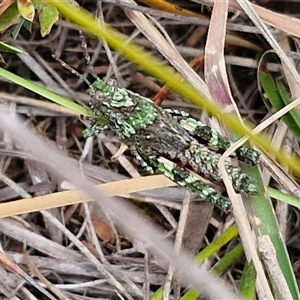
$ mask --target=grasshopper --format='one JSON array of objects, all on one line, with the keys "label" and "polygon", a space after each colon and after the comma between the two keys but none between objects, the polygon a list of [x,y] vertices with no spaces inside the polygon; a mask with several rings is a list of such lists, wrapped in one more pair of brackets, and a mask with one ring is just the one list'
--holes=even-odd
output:
[{"label": "grasshopper", "polygon": [[[201,179],[196,174],[216,184],[223,185],[222,178],[217,165],[222,153],[231,146],[233,142],[205,124],[192,118],[189,114],[183,111],[165,109],[154,104],[152,100],[142,96],[127,89],[118,87],[107,83],[98,78],[90,87],[90,94],[91,98],[90,105],[94,115],[91,119],[91,123],[84,131],[84,137],[94,136],[105,130],[113,130],[121,141],[126,144],[140,166],[150,174],[161,173],[173,181],[193,192],[203,199],[209,201],[225,211],[229,210],[231,205],[230,201]],[[230,161],[226,159],[225,164],[226,171],[231,179],[236,192],[252,194],[257,193],[256,183],[238,168],[232,165]],[[260,154],[256,150],[242,146],[231,155],[251,165],[257,164]],[[106,119],[105,125],[99,123],[97,119]]]}]

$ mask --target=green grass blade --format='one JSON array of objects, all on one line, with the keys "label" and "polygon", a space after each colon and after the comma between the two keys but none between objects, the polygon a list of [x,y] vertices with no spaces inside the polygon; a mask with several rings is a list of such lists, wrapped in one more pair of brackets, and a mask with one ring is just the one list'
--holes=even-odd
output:
[{"label": "green grass blade", "polygon": [[[291,102],[291,98],[290,94],[287,89],[287,88],[282,79],[277,79],[275,80],[278,91],[282,99],[284,104],[287,105]],[[295,123],[296,124],[295,129],[298,133],[300,130],[300,116],[296,110],[297,109],[292,109],[289,113],[292,117]]]},{"label": "green grass blade", "polygon": [[233,265],[242,257],[244,253],[242,244],[239,244],[236,246],[230,251],[214,266],[213,271],[216,274],[221,274],[225,272]]},{"label": "green grass blade", "polygon": [[248,263],[246,263],[243,271],[241,280],[239,288],[239,291],[242,298],[246,300],[252,300],[256,299],[256,291],[255,287],[256,277],[256,273],[255,268],[252,262]]},{"label": "green grass blade", "polygon": [[[251,199],[249,199],[249,204],[251,205],[251,209],[256,218],[260,221],[259,234],[260,236],[265,235],[269,236],[276,250],[276,255],[279,265],[288,285],[292,295],[293,295],[293,299],[299,299],[299,292],[295,276],[284,241],[282,240],[282,236],[280,232],[276,216],[273,207],[271,200],[263,194],[259,194],[258,196],[251,196]],[[246,171],[248,175],[254,178],[259,175],[254,173],[259,171],[256,168],[245,166]],[[259,189],[264,189],[264,186],[258,186]]]},{"label": "green grass blade", "polygon": [[[259,74],[260,82],[273,108],[277,111],[284,107],[284,106],[290,102],[287,92],[281,80],[274,81],[272,75],[266,72],[260,71]],[[282,119],[288,127],[293,133],[297,138],[300,142],[300,118],[294,109],[282,117]],[[285,99],[285,102],[282,97],[282,95]]]},{"label": "green grass blade", "polygon": [[282,201],[300,209],[300,199],[296,197],[289,194],[287,194],[277,190],[270,187],[267,188],[267,189],[269,196],[277,200]]},{"label": "green grass blade", "polygon": [[79,114],[79,115],[88,116],[92,116],[90,109],[88,109],[70,100],[50,91],[32,82],[25,79],[6,70],[2,68],[0,68],[0,75],[8,80],[13,82],[46,98]]},{"label": "green grass blade", "polygon": [[234,238],[238,236],[238,229],[236,225],[232,225],[217,238],[213,241],[195,256],[194,259],[196,263],[202,263],[207,259],[219,251],[221,247],[225,245]]},{"label": "green grass blade", "polygon": [[[239,244],[230,251],[217,263],[213,269],[213,272],[215,275],[219,275],[223,273],[229,268],[233,265],[242,257],[244,252],[243,249],[243,245]],[[192,288],[187,292],[179,299],[184,300],[197,300],[200,295],[201,295],[201,291],[198,289]],[[254,278],[253,284],[255,287],[255,280]]]}]

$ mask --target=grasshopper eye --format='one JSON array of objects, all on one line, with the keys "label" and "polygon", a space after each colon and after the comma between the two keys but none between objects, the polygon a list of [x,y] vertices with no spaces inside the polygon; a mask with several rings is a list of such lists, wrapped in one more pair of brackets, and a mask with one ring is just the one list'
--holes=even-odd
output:
[{"label": "grasshopper eye", "polygon": [[105,96],[103,92],[104,91],[99,90],[95,90],[94,92],[94,96],[93,98],[97,103],[101,105],[101,103],[102,105],[106,97]]}]

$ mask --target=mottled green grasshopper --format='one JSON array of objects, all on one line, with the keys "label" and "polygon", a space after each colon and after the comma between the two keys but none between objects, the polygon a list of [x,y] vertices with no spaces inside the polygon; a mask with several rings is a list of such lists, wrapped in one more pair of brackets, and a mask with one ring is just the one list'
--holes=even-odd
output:
[{"label": "mottled green grasshopper", "polygon": [[[223,184],[217,164],[222,153],[231,146],[233,142],[203,123],[190,117],[187,112],[164,109],[154,104],[151,99],[142,96],[129,90],[112,85],[98,79],[90,86],[91,96],[90,106],[94,114],[91,119],[91,123],[84,132],[85,137],[96,135],[103,130],[113,130],[122,142],[126,144],[138,163],[150,174],[160,172],[178,184],[194,192],[203,199],[211,202],[227,212],[231,205],[229,200],[220,194],[212,187],[202,181],[196,174],[214,183]],[[257,193],[256,183],[237,167],[232,166],[230,161],[226,160],[225,167],[236,191],[240,193]],[[253,165],[258,163],[259,153],[253,149],[246,147],[240,147],[232,155],[245,162]],[[107,124],[101,125],[96,121],[100,118],[106,120]]]},{"label": "mottled green grasshopper", "polygon": [[[127,145],[138,164],[150,174],[161,173],[178,184],[197,194],[201,198],[215,204],[223,210],[228,211],[231,205],[229,199],[223,196],[212,187],[203,181],[197,174],[203,178],[219,185],[223,185],[222,177],[218,168],[218,162],[222,153],[230,147],[233,142],[205,124],[191,117],[185,111],[164,109],[154,104],[152,100],[126,89],[105,82],[97,77],[90,62],[90,58],[86,50],[85,56],[89,70],[96,80],[92,85],[75,70],[57,58],[63,66],[84,80],[90,86],[90,107],[94,116],[89,117],[90,124],[84,131],[85,138],[94,136],[105,130],[113,130],[122,142]],[[227,159],[224,164],[228,174],[231,179],[236,192],[253,194],[257,192],[256,183],[238,168],[232,165]],[[231,156],[252,165],[258,164],[259,152],[247,147],[241,146]],[[81,34],[83,49],[88,49],[82,34]],[[99,119],[106,120],[105,124],[100,123]]]}]

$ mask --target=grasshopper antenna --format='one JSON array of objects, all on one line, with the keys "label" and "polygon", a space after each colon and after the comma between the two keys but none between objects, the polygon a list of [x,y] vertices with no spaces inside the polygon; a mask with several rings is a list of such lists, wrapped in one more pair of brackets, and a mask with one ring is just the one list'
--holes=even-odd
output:
[{"label": "grasshopper antenna", "polygon": [[79,34],[81,41],[82,47],[84,51],[84,55],[87,65],[89,73],[90,74],[94,77],[96,81],[100,79],[95,72],[94,68],[91,62],[91,58],[89,54],[85,37],[82,31],[83,30],[79,30]]},{"label": "grasshopper antenna", "polygon": [[[82,31],[80,30],[79,29],[79,34],[81,42],[82,47],[84,51],[84,56],[88,69],[88,74],[91,74],[96,80],[100,80],[100,79],[95,72],[92,64],[91,61],[90,55],[89,55],[86,41],[85,37]],[[83,81],[90,87],[92,86],[91,82],[85,76],[81,74],[76,70],[69,65],[54,54],[52,54],[52,57],[57,61],[67,70],[79,78]]]},{"label": "grasshopper antenna", "polygon": [[91,82],[76,70],[69,65],[54,54],[52,54],[52,56],[56,61],[60,63],[62,67],[63,67],[71,73],[78,77],[86,83],[89,87],[91,86]]}]

